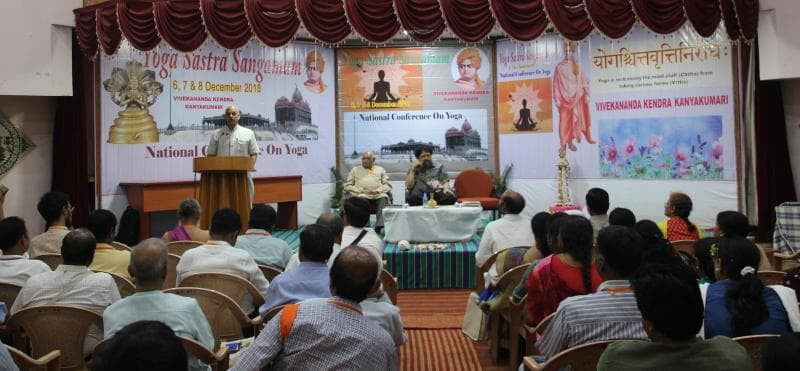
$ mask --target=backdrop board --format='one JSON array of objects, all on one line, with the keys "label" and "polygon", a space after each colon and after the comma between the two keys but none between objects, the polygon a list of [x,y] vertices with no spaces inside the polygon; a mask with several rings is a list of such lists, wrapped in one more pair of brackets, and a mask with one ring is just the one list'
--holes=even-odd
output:
[{"label": "backdrop board", "polygon": [[241,113],[240,125],[255,131],[260,153],[252,177],[302,175],[303,183],[328,183],[330,179],[328,169],[334,165],[334,69],[333,50],[312,44],[296,42],[280,48],[269,48],[254,40],[237,50],[223,49],[210,38],[202,47],[192,52],[179,52],[163,44],[150,51],[137,51],[124,41],[115,55],[102,55],[100,68],[101,94],[101,127],[98,135],[101,142],[101,184],[103,196],[123,194],[120,182],[155,182],[193,180],[192,157],[204,156],[212,133],[225,124],[223,113],[228,105],[237,105]]},{"label": "backdrop board", "polygon": [[414,160],[413,151],[420,147],[432,148],[434,164],[443,166],[453,176],[462,169],[477,167],[490,171],[493,163],[493,103],[492,50],[488,47],[426,47],[422,48],[369,48],[341,49],[337,51],[339,88],[340,129],[344,175],[354,166],[360,165],[359,153],[371,150],[376,156],[376,163],[386,169],[392,180],[402,180]]},{"label": "backdrop board", "polygon": [[[611,40],[595,34],[582,42],[568,42],[556,35],[542,37],[533,42],[523,44],[504,40],[497,44],[497,95],[500,165],[514,164],[513,176],[516,181],[535,180],[541,185],[548,184],[542,180],[555,179],[558,150],[564,148],[571,165],[570,178],[592,186],[608,186],[634,193],[647,192],[655,183],[670,180],[674,190],[690,193],[701,190],[718,190],[718,198],[698,200],[716,210],[736,209],[736,129],[732,66],[733,48],[720,29],[709,38],[701,38],[689,26],[669,35],[656,35],[638,25],[623,40]],[[626,205],[653,219],[659,218],[667,194],[659,194],[643,205]],[[583,205],[583,191],[573,194],[573,201]],[[612,203],[626,199],[621,192],[611,194]],[[530,192],[551,192],[533,187]]]}]

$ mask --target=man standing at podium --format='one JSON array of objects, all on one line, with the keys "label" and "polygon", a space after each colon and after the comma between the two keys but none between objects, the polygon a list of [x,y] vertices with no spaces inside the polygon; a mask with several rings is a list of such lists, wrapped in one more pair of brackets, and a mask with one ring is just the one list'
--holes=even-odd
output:
[{"label": "man standing at podium", "polygon": [[[232,105],[225,109],[226,126],[216,130],[212,136],[206,152],[207,156],[249,156],[255,159],[259,152],[259,150],[253,130],[237,125],[240,118],[240,113],[238,107]],[[248,172],[248,188],[251,205],[253,203],[254,195],[254,187],[252,178]]]}]

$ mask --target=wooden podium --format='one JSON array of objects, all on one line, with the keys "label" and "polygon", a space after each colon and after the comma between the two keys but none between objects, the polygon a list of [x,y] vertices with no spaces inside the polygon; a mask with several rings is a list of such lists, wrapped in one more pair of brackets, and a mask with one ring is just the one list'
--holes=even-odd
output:
[{"label": "wooden podium", "polygon": [[212,157],[197,157],[193,159],[193,171],[201,174],[199,199],[201,210],[200,228],[209,228],[212,216],[217,210],[225,208],[232,208],[241,215],[243,232],[247,228],[251,203],[248,187],[248,172],[255,171],[254,166],[255,158],[236,156],[214,156]]}]

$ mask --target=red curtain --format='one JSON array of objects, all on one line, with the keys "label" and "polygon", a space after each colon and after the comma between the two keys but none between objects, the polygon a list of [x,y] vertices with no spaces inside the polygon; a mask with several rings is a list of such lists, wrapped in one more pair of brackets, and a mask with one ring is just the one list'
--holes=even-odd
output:
[{"label": "red curtain", "polygon": [[586,9],[595,27],[606,36],[612,38],[617,39],[623,37],[633,28],[635,21],[635,16],[629,1],[627,0],[585,0]]},{"label": "red curtain", "polygon": [[517,40],[524,41],[529,41],[537,38],[543,34],[549,23],[545,12],[544,11],[543,0],[491,0],[491,6],[498,23],[505,32],[511,37]]},{"label": "red curtain", "polygon": [[351,29],[346,17],[344,7],[341,0],[296,0],[296,4],[298,15],[307,31],[318,40],[329,43],[337,43],[345,39],[350,34]]},{"label": "red curtain", "polygon": [[294,5],[294,0],[244,0],[246,16],[252,30],[261,42],[271,47],[277,47],[282,46],[289,42],[294,36],[300,24]]},{"label": "red curtain", "polygon": [[438,0],[394,0],[394,7],[399,20],[403,27],[407,32],[409,37],[418,42],[427,43],[436,41],[444,31],[445,25],[439,5]]},{"label": "red curtain", "polygon": [[392,0],[344,0],[344,4],[349,22],[354,31],[367,40],[376,43],[383,43],[389,41],[398,31],[400,26],[393,8]]},{"label": "red curtain", "polygon": [[589,18],[582,0],[545,0],[544,2],[547,13],[554,26],[561,35],[567,39],[577,41],[585,39],[593,29],[592,24]]},{"label": "red curtain", "polygon": [[247,44],[253,35],[245,15],[244,0],[201,0],[202,18],[209,35],[213,37],[220,45],[227,49],[237,49]]},{"label": "red curtain", "polygon": [[200,47],[209,34],[226,49],[242,48],[255,35],[263,43],[272,47],[283,46],[294,38],[301,22],[311,35],[325,43],[339,43],[354,32],[371,42],[380,43],[390,41],[402,25],[409,37],[418,42],[427,43],[436,41],[447,27],[457,37],[466,42],[480,42],[494,29],[495,21],[508,36],[521,41],[533,40],[542,35],[550,22],[565,39],[583,40],[595,29],[608,37],[620,39],[630,31],[637,19],[654,32],[665,34],[678,30],[688,19],[699,35],[710,36],[723,20],[730,40],[751,40],[756,36],[758,17],[758,0],[117,0],[74,10],[78,45],[86,56],[93,58],[101,46],[106,53],[114,53],[123,35],[135,49],[150,50],[164,40],[177,50],[190,51]]},{"label": "red curtain", "polygon": [[469,42],[478,42],[483,40],[493,28],[495,23],[488,0],[440,0],[442,13],[450,30],[460,39]]},{"label": "red curtain", "polygon": [[684,2],[684,5],[687,18],[698,34],[704,37],[712,36],[718,27],[721,17],[720,3],[719,0],[707,0],[705,1],[688,1]]}]

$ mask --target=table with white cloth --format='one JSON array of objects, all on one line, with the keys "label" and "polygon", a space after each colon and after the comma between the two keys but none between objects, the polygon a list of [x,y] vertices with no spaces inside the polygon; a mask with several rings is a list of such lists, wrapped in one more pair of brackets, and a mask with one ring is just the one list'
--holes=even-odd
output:
[{"label": "table with white cloth", "polygon": [[454,242],[471,240],[476,233],[481,219],[482,211],[481,207],[453,206],[443,206],[432,208],[418,206],[414,207],[387,207],[383,211],[385,234],[385,242],[397,242],[403,240],[418,242]]}]

